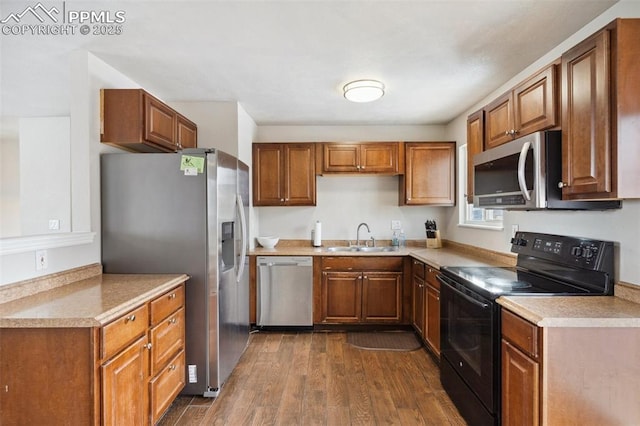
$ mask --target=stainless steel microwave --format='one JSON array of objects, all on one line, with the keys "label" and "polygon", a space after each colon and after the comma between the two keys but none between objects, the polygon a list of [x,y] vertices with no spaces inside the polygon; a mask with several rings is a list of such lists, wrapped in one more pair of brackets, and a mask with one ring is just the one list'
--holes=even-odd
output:
[{"label": "stainless steel microwave", "polygon": [[474,173],[474,207],[530,210],[539,209],[590,210],[601,210],[621,207],[621,201],[578,201],[562,200],[562,193],[558,185],[562,178],[562,155],[561,130],[538,132],[524,136],[494,148],[478,153],[473,157]]}]

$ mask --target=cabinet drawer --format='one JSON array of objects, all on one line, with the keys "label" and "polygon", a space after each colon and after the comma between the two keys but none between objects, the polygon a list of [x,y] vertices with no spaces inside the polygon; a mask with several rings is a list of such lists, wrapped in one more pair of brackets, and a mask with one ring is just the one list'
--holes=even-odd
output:
[{"label": "cabinet drawer", "polygon": [[531,323],[508,311],[503,309],[502,312],[502,334],[504,338],[508,340],[517,347],[526,353],[536,358],[539,356],[539,340],[538,327]]},{"label": "cabinet drawer", "polygon": [[151,325],[155,325],[159,322],[184,305],[185,299],[185,293],[184,284],[182,284],[175,288],[153,300],[150,304]]},{"label": "cabinet drawer", "polygon": [[426,266],[426,276],[425,281],[432,287],[438,290],[440,289],[440,283],[437,278],[439,271],[438,269],[428,266]]},{"label": "cabinet drawer", "polygon": [[425,276],[425,264],[422,262],[418,260],[413,259],[412,262],[412,271],[413,275],[420,278],[424,280]]},{"label": "cabinet drawer", "polygon": [[134,310],[124,315],[118,319],[108,324],[102,328],[102,359],[109,359],[132,341],[146,333],[149,322],[149,317],[147,303]]},{"label": "cabinet drawer", "polygon": [[154,375],[159,370],[164,367],[171,358],[179,351],[184,348],[185,324],[185,312],[183,307],[172,315],[162,321],[150,331],[150,341],[152,345],[151,354],[151,375]]},{"label": "cabinet drawer", "polygon": [[175,358],[173,358],[170,362],[160,373],[149,382],[150,402],[152,424],[155,424],[159,419],[185,385],[185,353],[183,349]]},{"label": "cabinet drawer", "polygon": [[323,270],[343,270],[341,271],[358,270],[387,271],[403,271],[403,258],[399,257],[368,257],[340,256],[330,257],[323,257],[322,266]]}]

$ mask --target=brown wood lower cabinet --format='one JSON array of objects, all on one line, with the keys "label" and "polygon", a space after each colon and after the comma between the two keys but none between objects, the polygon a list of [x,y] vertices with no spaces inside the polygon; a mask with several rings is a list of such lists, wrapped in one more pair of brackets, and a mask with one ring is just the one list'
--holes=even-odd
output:
[{"label": "brown wood lower cabinet", "polygon": [[640,418],[640,407],[638,396],[638,385],[640,378],[637,355],[640,351],[640,334],[637,327],[586,326],[582,323],[572,326],[566,321],[567,326],[557,326],[539,327],[503,307],[502,311],[502,425],[562,425],[566,424],[637,425]]},{"label": "brown wood lower cabinet", "polygon": [[440,288],[439,283],[436,278],[438,271],[432,268],[428,268],[426,284],[426,318],[426,333],[425,340],[433,352],[438,356],[440,355]]},{"label": "brown wood lower cabinet", "polygon": [[440,353],[440,285],[437,279],[438,270],[429,266],[422,262],[414,259],[412,262],[413,286],[412,303],[413,308],[412,321],[413,326],[416,331],[422,338],[432,352],[439,357]]},{"label": "brown wood lower cabinet", "polygon": [[541,354],[541,334],[536,326],[506,310],[502,310],[502,317],[502,415],[503,425],[539,425],[540,377],[539,363]]},{"label": "brown wood lower cabinet", "polygon": [[321,301],[321,323],[398,323],[402,322],[403,280],[403,259],[399,257],[324,257],[322,262]]},{"label": "brown wood lower cabinet", "polygon": [[184,330],[184,282],[162,295],[141,304],[103,327],[53,328],[0,328],[0,379],[2,390],[0,401],[1,423],[9,425],[18,424],[77,425],[140,425],[156,423],[185,384]]},{"label": "brown wood lower cabinet", "polygon": [[104,425],[141,424],[148,423],[148,392],[146,388],[149,368],[149,349],[147,336],[144,335],[124,349],[113,358],[103,364],[101,368],[102,378],[102,402],[103,408],[102,419]]}]

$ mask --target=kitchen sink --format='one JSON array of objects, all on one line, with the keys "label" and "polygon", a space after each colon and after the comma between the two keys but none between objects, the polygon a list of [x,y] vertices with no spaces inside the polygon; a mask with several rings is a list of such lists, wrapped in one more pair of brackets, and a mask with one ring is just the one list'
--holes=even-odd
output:
[{"label": "kitchen sink", "polygon": [[348,252],[357,251],[358,248],[356,247],[338,246],[334,246],[336,247],[328,247],[327,246],[326,251],[333,252]]},{"label": "kitchen sink", "polygon": [[389,246],[382,246],[378,247],[359,247],[357,251],[366,252],[382,252],[397,251],[399,247]]},{"label": "kitchen sink", "polygon": [[332,252],[384,252],[397,251],[398,249],[397,247],[389,246],[372,247],[364,246],[334,246],[332,247],[327,247],[325,251]]}]

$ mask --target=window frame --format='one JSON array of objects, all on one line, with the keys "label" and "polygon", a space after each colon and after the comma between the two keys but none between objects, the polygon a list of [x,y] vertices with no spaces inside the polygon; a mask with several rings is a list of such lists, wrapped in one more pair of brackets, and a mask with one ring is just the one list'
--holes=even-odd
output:
[{"label": "window frame", "polygon": [[459,201],[459,211],[458,226],[499,231],[504,230],[504,210],[498,209],[493,209],[477,208],[467,202],[466,192],[467,184],[467,143],[458,148],[459,172],[459,189],[458,193]]}]

